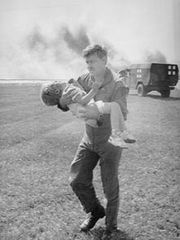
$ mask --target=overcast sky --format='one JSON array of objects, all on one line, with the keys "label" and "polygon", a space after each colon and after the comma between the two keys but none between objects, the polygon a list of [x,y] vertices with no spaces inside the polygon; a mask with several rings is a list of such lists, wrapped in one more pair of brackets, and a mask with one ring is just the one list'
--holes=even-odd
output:
[{"label": "overcast sky", "polygon": [[[179,46],[180,38],[180,19],[179,15],[180,9],[180,0],[69,0],[0,0],[0,77],[8,78],[19,77],[25,78],[32,77],[68,77],[72,74],[78,74],[83,70],[84,66],[81,59],[75,51],[78,47],[76,42],[74,48],[69,49],[67,45],[66,39],[68,33],[72,40],[80,42],[80,35],[88,43],[96,42],[103,43],[117,53],[113,55],[116,64],[121,64],[123,58],[131,62],[143,61],[145,54],[159,51],[165,57],[167,61],[175,62],[180,60],[180,50]],[[61,31],[66,28],[66,37]]]}]

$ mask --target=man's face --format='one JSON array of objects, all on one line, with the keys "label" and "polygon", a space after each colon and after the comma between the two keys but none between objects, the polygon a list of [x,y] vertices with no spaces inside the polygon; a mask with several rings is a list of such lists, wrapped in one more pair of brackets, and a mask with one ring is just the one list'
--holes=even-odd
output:
[{"label": "man's face", "polygon": [[96,53],[94,54],[93,54],[85,58],[87,66],[87,68],[90,73],[91,74],[95,76],[96,75],[104,73],[106,66],[106,58],[102,58],[102,59],[98,57]]}]

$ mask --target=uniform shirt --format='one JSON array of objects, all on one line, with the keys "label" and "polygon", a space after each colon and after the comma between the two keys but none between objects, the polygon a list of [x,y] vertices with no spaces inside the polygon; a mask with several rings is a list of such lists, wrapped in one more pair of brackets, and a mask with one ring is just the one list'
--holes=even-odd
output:
[{"label": "uniform shirt", "polygon": [[[123,115],[125,120],[127,119],[127,107],[126,94],[126,90],[125,86],[121,80],[119,79],[117,75],[107,68],[105,74],[104,81],[98,92],[94,98],[95,101],[101,100],[105,102],[116,102],[120,105],[121,109]],[[94,79],[90,74],[85,74],[78,78],[78,82],[86,92],[89,92],[90,91],[95,80]]]},{"label": "uniform shirt", "polygon": [[[120,105],[123,116],[126,121],[127,115],[127,108],[126,93],[126,89],[124,85],[118,78],[115,74],[111,72],[111,70],[107,68],[105,72],[104,79],[104,81],[98,92],[94,98],[95,101],[101,100],[104,102],[116,102]],[[104,114],[103,119],[103,124],[97,128],[94,128],[94,129],[86,124],[86,128],[85,137],[87,141],[95,145],[101,143],[108,141],[110,134],[111,136],[111,132],[110,115],[108,114]],[[78,82],[86,92],[90,91],[94,81],[94,78],[89,74],[91,73],[87,73],[78,78]]]}]

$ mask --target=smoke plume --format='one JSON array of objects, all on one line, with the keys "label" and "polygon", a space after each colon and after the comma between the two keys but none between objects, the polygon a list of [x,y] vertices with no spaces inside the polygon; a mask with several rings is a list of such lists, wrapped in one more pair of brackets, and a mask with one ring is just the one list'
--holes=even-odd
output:
[{"label": "smoke plume", "polygon": [[45,63],[47,60],[47,66],[46,70],[49,69],[52,63],[65,71],[68,71],[69,75],[71,74],[76,75],[81,74],[85,69],[85,64],[82,58],[82,50],[90,44],[101,44],[106,48],[108,52],[109,66],[113,68],[113,70],[118,71],[121,65],[127,65],[129,62],[126,57],[124,53],[117,51],[113,45],[109,42],[104,39],[94,35],[88,36],[88,31],[85,27],[81,27],[74,32],[71,31],[67,26],[63,26],[58,30],[54,36],[54,38],[50,39],[46,35],[42,33],[40,29],[36,27],[27,37],[25,42],[30,55],[36,56],[37,58]]},{"label": "smoke plume", "polygon": [[74,37],[72,33],[71,33],[67,27],[66,27],[62,30],[64,30],[63,34],[63,38],[66,43],[67,43],[68,47],[74,51],[78,54],[80,55],[82,54],[82,50],[90,44],[90,41],[87,35],[85,28],[81,28],[76,34]]},{"label": "smoke plume", "polygon": [[143,58],[146,63],[153,63],[151,62],[160,63],[165,63],[167,62],[166,59],[165,55],[159,51],[149,52],[151,51],[147,51],[144,53],[144,57]]},{"label": "smoke plume", "polygon": [[44,32],[40,27],[36,26],[17,44],[13,43],[11,47],[11,55],[3,54],[4,58],[0,57],[4,63],[4,69],[0,65],[1,74],[1,78],[33,79],[62,79],[77,78],[78,76],[86,71],[86,66],[82,56],[82,50],[90,44],[101,44],[107,49],[108,53],[109,66],[111,66],[115,71],[119,71],[121,66],[129,63],[126,56],[123,51],[117,50],[112,43],[94,33],[88,31],[88,29],[82,26],[77,29],[73,29],[73,31],[67,26],[61,26],[51,34]]},{"label": "smoke plume", "polygon": [[27,42],[28,47],[30,50],[34,50],[35,51],[39,49],[37,48],[41,48],[45,50],[48,46],[48,43],[46,38],[44,37],[39,28],[35,27],[32,32],[28,35],[26,40]]}]

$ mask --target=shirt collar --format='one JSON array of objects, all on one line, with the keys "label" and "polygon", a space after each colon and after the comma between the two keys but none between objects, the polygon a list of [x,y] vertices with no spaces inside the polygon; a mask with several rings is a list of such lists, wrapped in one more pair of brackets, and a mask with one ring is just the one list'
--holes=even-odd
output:
[{"label": "shirt collar", "polygon": [[[110,69],[106,67],[104,76],[104,80],[102,86],[99,88],[102,88],[107,85],[111,82],[112,82],[113,78],[113,75]],[[91,82],[94,82],[95,80],[93,76],[91,75],[90,74]]]}]

